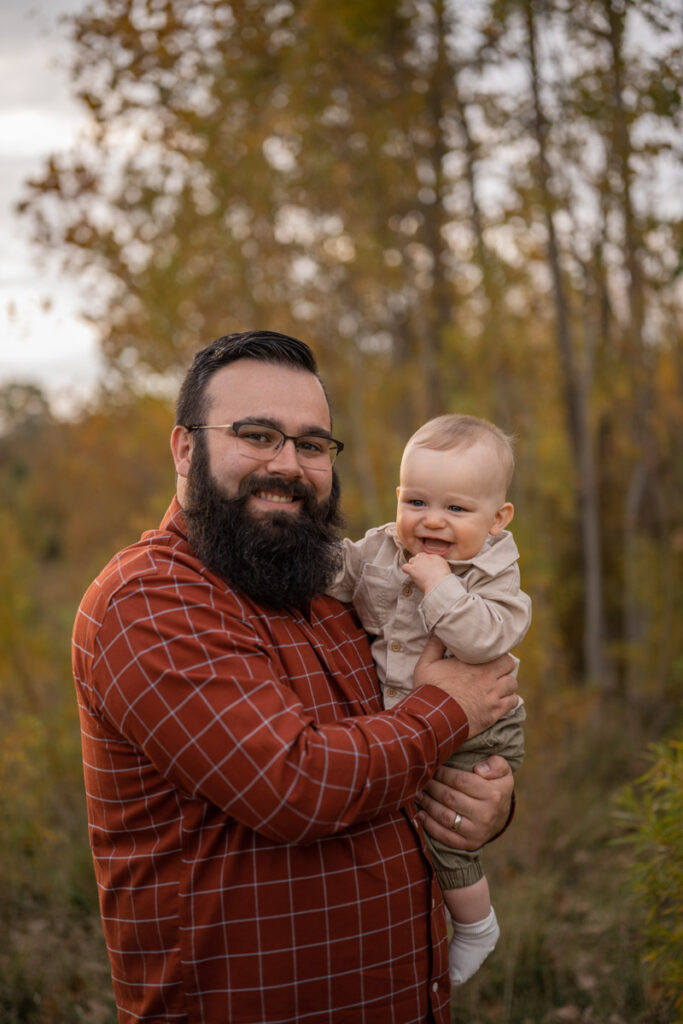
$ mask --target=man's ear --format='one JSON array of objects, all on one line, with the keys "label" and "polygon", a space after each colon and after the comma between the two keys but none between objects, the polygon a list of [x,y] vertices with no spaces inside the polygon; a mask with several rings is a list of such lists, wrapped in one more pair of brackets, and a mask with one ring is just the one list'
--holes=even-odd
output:
[{"label": "man's ear", "polygon": [[193,449],[193,437],[192,432],[177,424],[172,431],[170,442],[172,452],[176,470],[179,477],[185,478],[188,476]]},{"label": "man's ear", "polygon": [[514,514],[514,506],[511,502],[506,502],[496,510],[493,524],[489,530],[489,534],[493,536],[498,534],[512,521]]}]

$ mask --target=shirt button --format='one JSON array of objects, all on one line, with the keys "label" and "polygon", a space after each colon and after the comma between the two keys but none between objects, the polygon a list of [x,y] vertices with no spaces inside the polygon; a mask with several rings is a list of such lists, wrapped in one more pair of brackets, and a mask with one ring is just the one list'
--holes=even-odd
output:
[{"label": "shirt button", "polygon": [[399,652],[401,649],[401,643],[397,641],[393,641],[390,646],[391,646],[391,650],[394,652]]},{"label": "shirt button", "polygon": [[403,596],[408,596],[412,593],[412,589],[413,589],[411,584],[407,584],[402,588],[402,592]]},{"label": "shirt button", "polygon": [[432,985],[432,990],[433,992],[437,992],[438,990],[438,982],[434,981]]}]

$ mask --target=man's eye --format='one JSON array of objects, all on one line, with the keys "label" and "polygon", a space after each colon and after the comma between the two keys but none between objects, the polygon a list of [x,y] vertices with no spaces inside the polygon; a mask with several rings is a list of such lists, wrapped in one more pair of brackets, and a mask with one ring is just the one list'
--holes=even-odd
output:
[{"label": "man's eye", "polygon": [[271,433],[256,429],[244,430],[239,433],[239,437],[253,444],[266,446],[274,443],[275,436]]},{"label": "man's eye", "polygon": [[297,443],[297,450],[304,454],[317,455],[321,455],[325,453],[329,450],[329,442],[325,439],[320,439],[313,437],[307,437],[305,438],[300,438]]}]

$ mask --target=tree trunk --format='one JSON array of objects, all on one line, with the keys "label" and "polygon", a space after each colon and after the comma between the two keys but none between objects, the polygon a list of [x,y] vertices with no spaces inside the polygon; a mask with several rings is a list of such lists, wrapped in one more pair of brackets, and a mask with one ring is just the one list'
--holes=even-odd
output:
[{"label": "tree trunk", "polygon": [[475,257],[482,274],[482,288],[488,308],[482,327],[481,358],[487,362],[488,375],[491,385],[495,421],[510,433],[514,428],[510,396],[511,380],[505,366],[506,338],[506,318],[502,309],[501,296],[504,285],[496,271],[496,261],[486,242],[484,232],[484,221],[478,195],[478,157],[477,146],[470,129],[467,106],[463,99],[457,74],[453,85],[455,108],[462,137],[465,161],[465,179],[467,184],[469,203],[469,216],[475,243]]},{"label": "tree trunk", "polygon": [[550,167],[547,150],[548,123],[543,108],[536,43],[534,0],[528,0],[525,7],[529,65],[534,117],[533,131],[538,151],[538,182],[544,214],[547,238],[547,253],[555,306],[555,335],[560,364],[569,438],[576,475],[579,543],[582,557],[584,583],[583,634],[584,667],[587,678],[602,686],[608,685],[604,664],[604,612],[602,594],[602,573],[597,492],[597,473],[588,419],[589,398],[592,375],[587,374],[589,362],[584,366],[583,380],[578,375],[572,333],[570,307],[560,261],[560,248],[554,222],[555,201],[550,186]]},{"label": "tree trunk", "polygon": [[445,219],[443,162],[446,150],[443,127],[445,94],[450,88],[451,70],[446,51],[445,0],[435,0],[433,7],[435,56],[428,85],[427,102],[432,140],[426,157],[431,169],[433,200],[421,202],[421,211],[423,215],[425,243],[432,257],[432,279],[426,321],[418,336],[421,369],[424,375],[424,418],[430,418],[446,411],[440,355],[443,348],[444,333],[452,319],[452,290],[448,282],[444,257],[445,240],[443,234]]},{"label": "tree trunk", "polygon": [[624,258],[627,280],[628,321],[624,333],[624,358],[631,371],[631,415],[625,425],[634,455],[624,507],[623,522],[624,551],[623,638],[626,655],[624,667],[624,688],[627,696],[633,696],[642,685],[644,645],[646,641],[650,612],[642,596],[642,568],[643,510],[647,501],[648,516],[654,513],[660,535],[666,532],[656,509],[661,506],[656,497],[656,450],[650,427],[652,399],[650,377],[643,338],[645,300],[641,259],[641,247],[633,199],[632,143],[624,101],[625,75],[623,43],[625,13],[621,5],[613,0],[603,0],[608,27],[608,42],[610,49],[614,114],[614,141],[613,162],[620,179],[619,191],[624,237]]}]

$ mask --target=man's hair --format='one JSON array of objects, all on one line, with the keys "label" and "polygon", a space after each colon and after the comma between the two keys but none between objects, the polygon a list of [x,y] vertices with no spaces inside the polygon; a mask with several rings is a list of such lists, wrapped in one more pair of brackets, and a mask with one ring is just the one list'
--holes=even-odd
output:
[{"label": "man's hair", "polygon": [[514,438],[496,425],[488,421],[467,414],[445,414],[428,421],[413,434],[406,445],[406,450],[412,446],[423,447],[436,450],[467,449],[478,442],[490,443],[495,450],[503,470],[506,493],[510,486],[514,471]]},{"label": "man's hair", "polygon": [[181,386],[176,407],[176,423],[183,426],[202,425],[207,412],[206,391],[211,377],[222,367],[241,359],[252,359],[263,363],[284,365],[313,373],[324,388],[312,350],[302,341],[276,332],[256,330],[222,336],[197,352]]}]

